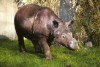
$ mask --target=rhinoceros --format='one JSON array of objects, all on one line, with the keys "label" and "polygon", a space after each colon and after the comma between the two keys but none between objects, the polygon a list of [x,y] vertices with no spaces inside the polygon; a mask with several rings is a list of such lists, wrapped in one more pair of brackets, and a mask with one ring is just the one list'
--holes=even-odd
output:
[{"label": "rhinoceros", "polygon": [[70,26],[72,21],[70,21],[66,23],[61,20],[51,9],[47,7],[43,7],[38,5],[33,4],[29,4],[27,5],[26,5],[20,8],[15,15],[14,22],[15,28],[18,38],[19,49],[22,53],[22,51],[26,51],[26,49],[24,43],[24,39],[23,39],[24,37],[32,41],[32,43],[37,42],[34,44],[35,50],[36,52],[40,51],[43,47],[44,54],[47,60],[48,59],[52,59],[52,56],[50,50],[50,45],[49,45],[54,39],[55,41],[56,42],[70,49],[74,50],[78,49],[78,43],[77,45],[75,39],[72,34],[72,33],[69,28],[69,24]]}]

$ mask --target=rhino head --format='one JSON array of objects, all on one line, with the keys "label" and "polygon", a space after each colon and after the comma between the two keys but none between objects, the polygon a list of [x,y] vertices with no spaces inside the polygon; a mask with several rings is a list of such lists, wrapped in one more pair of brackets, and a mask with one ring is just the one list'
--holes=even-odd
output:
[{"label": "rhino head", "polygon": [[[53,30],[54,38],[57,43],[60,44],[72,50],[75,50],[79,48],[78,43],[77,43],[77,40],[73,37],[72,33],[69,27],[73,23],[73,20],[65,23],[64,22],[60,21],[57,20],[57,21],[55,21],[53,22],[53,29],[54,31]],[[58,21],[58,22],[57,22]]]}]

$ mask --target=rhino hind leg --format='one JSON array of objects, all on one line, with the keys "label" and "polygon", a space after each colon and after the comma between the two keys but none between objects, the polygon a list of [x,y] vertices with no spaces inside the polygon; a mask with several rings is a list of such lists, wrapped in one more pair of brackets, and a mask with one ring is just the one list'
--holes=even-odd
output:
[{"label": "rhino hind leg", "polygon": [[25,47],[24,42],[23,36],[19,36],[18,34],[18,42],[19,46],[18,44],[19,47],[19,51],[22,52],[26,52],[27,51]]},{"label": "rhino hind leg", "polygon": [[39,42],[35,40],[36,41],[32,41],[33,44],[35,49],[35,53],[42,53],[43,47],[42,47],[40,43],[39,45]]}]

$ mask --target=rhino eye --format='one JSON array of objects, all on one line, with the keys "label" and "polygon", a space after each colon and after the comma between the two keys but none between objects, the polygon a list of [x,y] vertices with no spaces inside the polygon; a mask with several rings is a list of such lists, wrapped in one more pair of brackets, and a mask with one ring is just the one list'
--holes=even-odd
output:
[{"label": "rhino eye", "polygon": [[53,21],[53,24],[55,28],[58,28],[59,25],[57,21]]}]

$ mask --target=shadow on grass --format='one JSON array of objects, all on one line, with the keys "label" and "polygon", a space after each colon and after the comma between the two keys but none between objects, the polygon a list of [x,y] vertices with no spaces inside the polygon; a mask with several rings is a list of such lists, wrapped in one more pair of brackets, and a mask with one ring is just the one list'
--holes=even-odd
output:
[{"label": "shadow on grass", "polygon": [[8,38],[3,38],[5,39],[0,39],[0,48],[5,50],[9,50],[14,51],[18,50],[17,41],[15,40],[11,40]]},{"label": "shadow on grass", "polygon": [[[16,40],[10,40],[8,37],[0,35],[1,39],[0,37],[0,50],[4,51],[2,50],[8,51],[9,50],[13,52],[19,52],[18,43],[18,41]],[[34,47],[30,41],[28,40],[24,40],[27,51],[26,53],[37,55],[38,57],[43,58],[44,57],[43,53],[36,53],[34,49]],[[22,51],[22,53],[23,53],[23,52]]]}]

